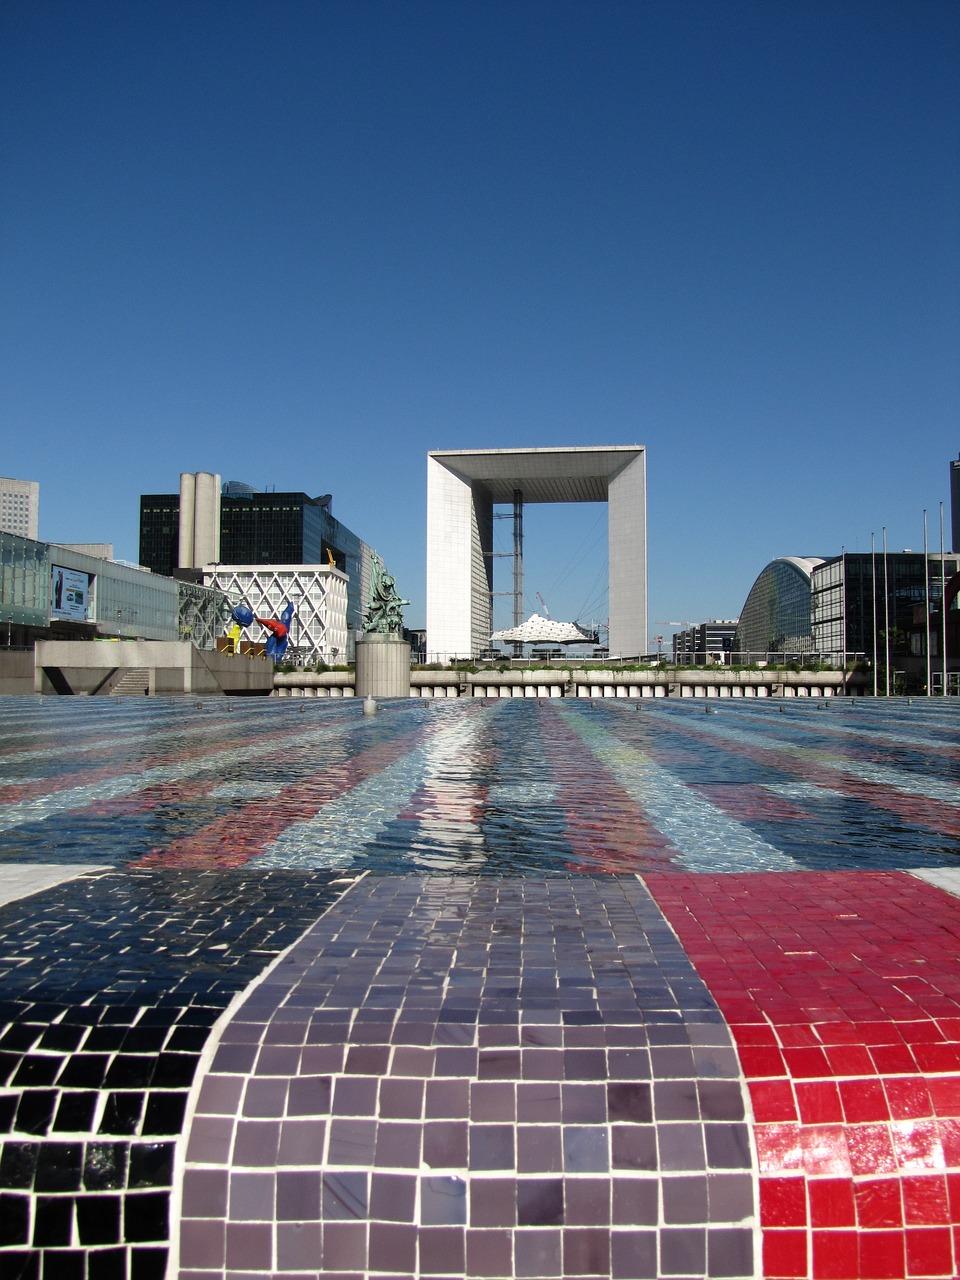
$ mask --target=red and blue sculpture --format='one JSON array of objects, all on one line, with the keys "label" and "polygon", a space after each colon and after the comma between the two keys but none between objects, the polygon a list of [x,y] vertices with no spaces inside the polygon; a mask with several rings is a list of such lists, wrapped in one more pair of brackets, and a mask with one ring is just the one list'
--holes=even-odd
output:
[{"label": "red and blue sculpture", "polygon": [[232,619],[243,628],[249,627],[255,621],[270,632],[265,647],[266,656],[278,662],[282,659],[288,646],[289,632],[294,611],[293,603],[288,601],[279,619],[255,616],[250,608],[244,604],[236,605],[231,612]]}]

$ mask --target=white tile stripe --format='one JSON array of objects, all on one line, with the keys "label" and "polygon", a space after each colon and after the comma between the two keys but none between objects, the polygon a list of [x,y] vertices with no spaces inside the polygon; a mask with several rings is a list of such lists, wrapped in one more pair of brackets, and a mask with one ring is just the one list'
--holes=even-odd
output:
[{"label": "white tile stripe", "polygon": [[[909,733],[902,733],[889,729],[867,725],[860,721],[854,724],[848,722],[840,723],[831,708],[831,714],[818,715],[815,722],[809,722],[805,716],[793,718],[788,724],[802,732],[831,734],[852,739],[866,745],[888,743],[894,746],[903,745],[942,750],[944,746],[960,748],[960,741],[945,741],[943,737],[938,738]],[[765,706],[765,714],[756,718],[769,723],[771,730],[777,725],[777,718],[771,716]],[[805,705],[803,711],[808,712],[813,709]]]},{"label": "white tile stripe", "polygon": [[623,742],[580,713],[563,709],[563,714],[599,760],[607,767],[627,793],[640,805],[651,822],[679,850],[681,863],[692,871],[715,872],[799,869],[798,862],[698,795],[638,749]]},{"label": "white tile stripe", "polygon": [[336,866],[345,865],[361,854],[363,850],[409,801],[428,775],[431,758],[435,756],[441,761],[468,752],[477,735],[481,719],[489,718],[490,710],[484,709],[463,723],[438,729],[430,740],[327,804],[311,819],[291,824],[255,860],[257,866],[265,868]]},{"label": "white tile stripe", "polygon": [[[0,806],[0,831],[6,831],[25,824],[45,820],[58,814],[87,807],[92,804],[132,793],[160,783],[176,781],[254,759],[262,755],[265,748],[264,740],[256,740],[244,746],[210,754],[190,761],[155,767],[138,774],[123,775],[25,800]],[[281,745],[285,754],[294,748],[321,741],[327,744],[345,735],[348,730],[357,727],[357,721],[343,723],[333,728],[326,724],[284,739]]]},{"label": "white tile stripe", "polygon": [[921,795],[954,806],[960,806],[960,786],[915,774],[909,774],[886,766],[866,764],[827,754],[812,746],[799,746],[773,736],[754,731],[748,734],[732,726],[727,715],[720,713],[713,717],[704,716],[698,724],[698,731],[720,739],[767,749],[775,749],[797,757],[804,762],[813,759],[817,767],[860,780],[880,784],[909,795]]}]

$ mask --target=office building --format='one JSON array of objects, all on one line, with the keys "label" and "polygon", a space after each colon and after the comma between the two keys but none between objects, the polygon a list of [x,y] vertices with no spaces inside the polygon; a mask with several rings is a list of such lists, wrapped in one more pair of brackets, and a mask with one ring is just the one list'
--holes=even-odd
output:
[{"label": "office building", "polygon": [[763,568],[751,588],[740,612],[733,647],[738,659],[746,662],[801,658],[814,649],[811,627],[811,575],[815,567],[823,562],[823,557],[787,557],[778,557]]},{"label": "office building", "polygon": [[950,492],[951,514],[951,549],[955,552],[960,552],[960,458],[950,462]]},{"label": "office building", "polygon": [[608,508],[609,653],[626,657],[647,652],[646,497],[646,451],[642,445],[615,446],[430,452],[427,458],[427,651],[443,661],[478,655],[489,646],[492,624],[494,506],[510,506],[513,511],[513,625],[523,623],[523,506],[533,503],[607,502]]},{"label": "office building", "polygon": [[78,552],[96,558],[110,560],[114,560],[114,545],[107,543],[62,543],[56,545],[61,546],[68,550]]},{"label": "office building", "polygon": [[272,566],[279,573],[288,566],[332,566],[347,575],[347,628],[360,631],[371,587],[373,549],[332,515],[330,494],[312,498],[302,492],[262,492],[236,480],[222,484],[216,473],[182,473],[179,494],[146,494],[140,500],[140,563],[156,572],[168,575],[193,573],[198,579],[204,568],[212,565],[245,566]]},{"label": "office building", "polygon": [[730,663],[738,621],[715,619],[693,625],[675,634],[673,638],[673,662],[683,664]]},{"label": "office building", "polygon": [[212,649],[229,621],[230,602],[221,590],[157,575],[142,568],[118,563],[59,546],[0,532],[0,621],[8,644],[29,647],[38,638],[70,639],[119,638],[155,640],[191,640],[200,649]]},{"label": "office building", "polygon": [[811,625],[813,650],[832,659],[835,664],[859,658],[872,665],[875,656],[884,687],[889,666],[892,692],[925,692],[928,630],[932,683],[936,687],[942,677],[943,617],[941,604],[945,588],[949,607],[946,617],[948,672],[960,668],[956,583],[951,581],[960,569],[960,554],[940,555],[906,552],[883,553],[847,553],[824,561],[813,569],[811,583]]},{"label": "office building", "polygon": [[0,477],[0,530],[36,541],[38,536],[39,482],[28,481],[7,477]]},{"label": "office building", "polygon": [[[288,600],[294,607],[288,654],[290,659],[308,665],[319,662],[335,665],[354,659],[353,634],[347,627],[347,603],[349,581],[347,574],[328,565],[310,565],[210,564],[203,567],[204,583],[226,594],[233,604],[245,603],[256,616],[274,618],[279,616]],[[247,640],[262,641],[267,633],[255,622],[244,633]]]}]

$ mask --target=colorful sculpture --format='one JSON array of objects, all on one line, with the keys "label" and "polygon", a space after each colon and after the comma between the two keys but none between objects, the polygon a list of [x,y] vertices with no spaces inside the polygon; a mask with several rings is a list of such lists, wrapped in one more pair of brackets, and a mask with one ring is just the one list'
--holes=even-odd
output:
[{"label": "colorful sculpture", "polygon": [[233,608],[231,615],[235,622],[242,627],[248,627],[255,621],[270,632],[265,647],[266,656],[278,662],[282,660],[288,645],[290,627],[294,611],[293,603],[288,601],[279,619],[255,616],[248,606],[241,604]]}]

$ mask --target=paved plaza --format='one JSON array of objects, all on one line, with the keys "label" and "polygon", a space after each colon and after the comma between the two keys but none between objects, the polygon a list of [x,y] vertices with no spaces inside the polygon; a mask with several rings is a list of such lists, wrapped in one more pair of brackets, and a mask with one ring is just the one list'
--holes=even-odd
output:
[{"label": "paved plaza", "polygon": [[938,701],[802,700],[738,703],[535,700],[386,702],[372,718],[353,700],[3,699],[0,714],[0,1276],[64,1280],[341,1280],[462,1277],[797,1278],[956,1277],[960,1259],[960,707]]}]

